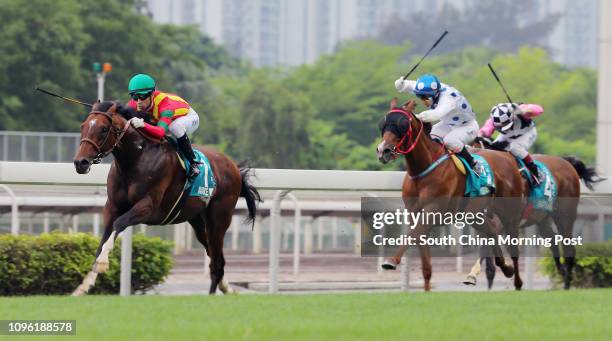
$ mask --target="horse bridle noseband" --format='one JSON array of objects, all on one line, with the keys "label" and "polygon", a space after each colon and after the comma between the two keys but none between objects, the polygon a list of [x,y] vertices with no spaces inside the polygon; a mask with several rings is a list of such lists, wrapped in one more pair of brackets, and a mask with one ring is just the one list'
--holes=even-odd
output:
[{"label": "horse bridle noseband", "polygon": [[[88,115],[102,115],[108,119],[110,123],[111,127],[108,131],[101,144],[99,145],[93,140],[87,137],[81,139],[80,145],[86,142],[90,144],[95,148],[98,153],[92,161],[93,164],[97,164],[101,162],[103,158],[110,154],[119,143],[127,131],[131,122],[128,120],[123,128],[124,129],[118,129],[113,125],[112,114],[108,113],[116,106],[114,105],[105,112],[93,110]],[[110,137],[113,132],[115,133],[115,142],[108,150],[103,152],[102,149],[106,144]]]}]

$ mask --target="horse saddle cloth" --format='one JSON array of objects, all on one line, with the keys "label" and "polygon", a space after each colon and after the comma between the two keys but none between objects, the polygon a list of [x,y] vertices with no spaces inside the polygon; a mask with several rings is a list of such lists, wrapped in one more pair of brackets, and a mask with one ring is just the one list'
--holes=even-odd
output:
[{"label": "horse saddle cloth", "polygon": [[533,207],[535,209],[541,210],[549,212],[553,210],[554,202],[557,196],[557,184],[552,174],[546,165],[536,160],[534,161],[538,169],[538,172],[540,176],[539,183],[535,181],[534,177],[529,169],[525,165],[521,159],[516,158],[521,175],[527,180],[531,189],[529,196],[528,201]]},{"label": "horse saddle cloth", "polygon": [[458,163],[453,159],[458,168],[466,177],[466,183],[464,195],[467,197],[475,197],[489,195],[494,192],[495,188],[494,176],[491,168],[487,161],[481,156],[477,154],[471,154],[477,166],[480,170],[480,175],[476,174],[471,168],[467,161],[457,155],[453,155],[456,159],[461,160],[462,168],[459,168]]},{"label": "horse saddle cloth", "polygon": [[[216,184],[211,165],[207,157],[200,151],[194,148],[193,149],[196,159],[199,164],[200,174],[193,180],[188,179],[184,189],[188,191],[188,195],[194,197],[200,197],[204,199],[210,198],[213,194]],[[186,172],[190,166],[189,160],[179,152],[177,152],[181,165]]]}]

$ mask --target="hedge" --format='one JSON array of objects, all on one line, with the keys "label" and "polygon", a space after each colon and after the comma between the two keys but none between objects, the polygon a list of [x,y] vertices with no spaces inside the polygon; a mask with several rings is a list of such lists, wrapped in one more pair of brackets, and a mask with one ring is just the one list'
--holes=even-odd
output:
[{"label": "hedge", "polygon": [[[612,239],[605,242],[585,244],[576,247],[576,264],[573,271],[574,278],[572,280],[572,284],[578,287],[585,287],[589,288],[598,287],[612,287]],[[544,271],[554,282],[559,284],[563,282],[562,277],[557,271],[554,261],[551,257],[547,257],[541,260],[541,264]]]},{"label": "hedge", "polygon": [[[99,239],[85,233],[67,234],[55,233],[36,236],[20,235],[22,236],[0,235],[0,295],[59,295],[71,293],[81,282],[86,274],[91,270]],[[163,282],[172,267],[172,243],[158,238],[146,237],[140,233],[133,236],[131,285],[133,293],[142,293]],[[107,272],[98,276],[95,286],[88,292],[94,294],[118,294],[120,285],[120,239],[118,239],[110,255],[110,267]]]}]

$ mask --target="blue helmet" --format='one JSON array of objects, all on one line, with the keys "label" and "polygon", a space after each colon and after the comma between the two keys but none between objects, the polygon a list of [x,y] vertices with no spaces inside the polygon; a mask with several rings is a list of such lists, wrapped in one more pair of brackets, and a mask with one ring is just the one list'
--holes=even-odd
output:
[{"label": "blue helmet", "polygon": [[440,92],[441,84],[437,77],[429,74],[425,74],[417,79],[414,91],[415,95],[420,96],[434,97]]}]

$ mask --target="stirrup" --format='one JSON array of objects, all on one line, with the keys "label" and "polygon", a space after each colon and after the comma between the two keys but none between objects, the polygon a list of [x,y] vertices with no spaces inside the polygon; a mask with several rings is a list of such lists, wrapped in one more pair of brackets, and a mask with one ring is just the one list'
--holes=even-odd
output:
[{"label": "stirrup", "polygon": [[541,175],[539,172],[537,176],[532,172],[530,171],[531,176],[534,181],[538,187],[542,182]]},{"label": "stirrup", "polygon": [[189,168],[187,171],[187,176],[190,180],[194,180],[200,173],[200,171],[198,167],[197,166],[194,170],[193,165],[198,165],[201,163],[194,161],[194,162],[190,164]]}]

